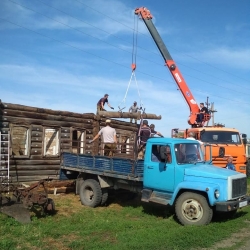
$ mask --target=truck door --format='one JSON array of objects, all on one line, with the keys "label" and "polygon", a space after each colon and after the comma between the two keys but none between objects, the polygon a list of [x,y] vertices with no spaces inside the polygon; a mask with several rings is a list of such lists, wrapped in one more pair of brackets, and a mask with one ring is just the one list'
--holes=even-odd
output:
[{"label": "truck door", "polygon": [[173,192],[174,187],[175,171],[175,166],[173,162],[173,151],[172,153],[170,145],[151,144],[152,148],[146,152],[144,164],[145,164],[144,173],[144,187],[147,188],[164,191]]}]

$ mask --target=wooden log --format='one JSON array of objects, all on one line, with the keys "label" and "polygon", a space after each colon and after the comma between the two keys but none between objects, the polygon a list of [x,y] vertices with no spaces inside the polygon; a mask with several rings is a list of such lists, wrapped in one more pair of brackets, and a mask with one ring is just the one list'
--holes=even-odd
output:
[{"label": "wooden log", "polygon": [[42,142],[43,140],[43,138],[41,137],[31,137],[31,142]]},{"label": "wooden log", "polygon": [[75,185],[75,180],[54,180],[47,182],[46,185],[48,188],[63,187],[74,187]]},{"label": "wooden log", "polygon": [[[60,164],[56,165],[10,165],[10,170],[12,171],[19,170],[17,171],[22,170],[34,170],[38,171],[43,170],[55,170],[59,171],[60,169]],[[38,173],[37,171],[36,173]],[[40,172],[39,173],[40,175]]]},{"label": "wooden log", "polygon": [[45,124],[46,119],[47,120],[54,121],[63,121],[80,123],[79,127],[83,127],[83,124],[91,124],[93,120],[89,119],[84,119],[80,117],[76,117],[64,115],[52,115],[41,113],[31,112],[16,110],[4,110],[2,116],[5,117],[5,116],[16,117],[36,119],[43,120]]},{"label": "wooden log", "polygon": [[40,170],[36,169],[34,170],[10,170],[10,176],[16,176],[14,175],[21,176],[29,176],[44,175],[48,175],[46,176],[53,175],[57,175],[59,172],[59,170]]},{"label": "wooden log", "polygon": [[43,132],[41,131],[32,131],[31,133],[31,137],[42,137],[43,136]]},{"label": "wooden log", "polygon": [[[118,129],[127,131],[134,132],[138,131],[138,130],[137,126],[130,126],[132,127],[127,126],[123,126],[119,124],[113,124],[112,121],[110,126],[116,129]],[[99,124],[103,127],[105,126],[105,123],[103,123]]]},{"label": "wooden log", "polygon": [[16,176],[10,177],[10,178],[13,183],[17,182],[21,183],[20,182],[26,183],[27,182],[35,182],[41,180],[45,180],[49,178],[50,179],[59,179],[59,175],[49,175],[51,176],[45,175],[37,175],[33,176]]},{"label": "wooden log", "polygon": [[32,155],[41,155],[42,153],[42,149],[40,148],[31,148],[30,153]]},{"label": "wooden log", "polygon": [[[30,160],[41,160],[45,157],[44,156],[40,155],[30,155]],[[55,156],[56,155],[52,156],[48,156],[47,154],[46,159],[50,160],[54,159],[57,160],[55,159],[60,159],[60,156],[59,155]]]},{"label": "wooden log", "polygon": [[5,128],[9,128],[9,123],[7,122],[0,122],[0,127]]},{"label": "wooden log", "polygon": [[76,122],[69,121],[62,121],[58,120],[58,121],[53,120],[49,121],[51,120],[34,119],[26,117],[22,118],[13,116],[15,117],[6,116],[2,117],[0,115],[0,119],[6,119],[4,120],[14,124],[28,124],[26,125],[33,124],[46,126],[71,127],[77,127],[83,129],[91,129],[93,126],[90,121],[90,123],[85,122],[85,120],[80,121]]},{"label": "wooden log", "polygon": [[75,187],[59,187],[61,188],[56,188],[56,191],[55,188],[52,189],[50,188],[47,189],[48,194],[54,194],[56,192],[56,194],[61,193],[71,193],[75,192]]},{"label": "wooden log", "polygon": [[101,117],[110,118],[133,118],[140,119],[141,115],[143,119],[151,119],[160,120],[161,118],[161,116],[157,116],[156,114],[145,113],[141,114],[140,112],[135,113],[123,112],[115,112],[101,111],[97,114]]},{"label": "wooden log", "polygon": [[27,160],[19,159],[15,159],[11,158],[9,164],[12,165],[59,165],[60,163],[60,159],[48,159],[40,157],[41,158],[43,159],[33,160],[29,159]]},{"label": "wooden log", "polygon": [[32,142],[31,144],[31,148],[42,148],[42,143],[40,142]]},{"label": "wooden log", "polygon": [[32,131],[38,131],[36,132],[40,131],[38,132],[43,131],[43,127],[40,125],[32,125],[31,128]]},{"label": "wooden log", "polygon": [[67,111],[52,110],[50,109],[33,107],[16,104],[6,103],[2,103],[2,108],[5,109],[12,110],[27,111],[31,112],[49,114],[56,115],[69,116],[82,118],[86,118],[95,119],[95,114],[91,113],[86,113],[84,114]]}]

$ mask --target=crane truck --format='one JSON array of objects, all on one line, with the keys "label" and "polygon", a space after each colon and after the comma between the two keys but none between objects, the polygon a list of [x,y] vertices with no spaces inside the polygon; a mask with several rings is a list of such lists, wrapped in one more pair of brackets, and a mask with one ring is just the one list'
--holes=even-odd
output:
[{"label": "crane truck", "polygon": [[135,9],[135,14],[139,16],[143,21],[152,37],[162,56],[167,66],[177,85],[188,105],[190,110],[190,114],[188,119],[188,123],[191,127],[183,130],[175,129],[172,130],[172,137],[176,137],[181,134],[184,138],[188,138],[188,133],[192,131],[195,135],[196,139],[204,143],[210,143],[213,147],[213,156],[219,155],[218,154],[219,149],[222,145],[225,149],[225,157],[213,157],[214,164],[218,166],[225,167],[226,163],[227,156],[233,156],[233,163],[235,166],[237,172],[246,173],[246,165],[247,161],[245,151],[245,145],[242,139],[247,137],[245,133],[241,135],[237,129],[214,126],[207,126],[208,122],[212,115],[204,115],[203,120],[201,124],[197,125],[197,115],[200,111],[199,105],[197,103],[182,75],[176,64],[170,54],[167,48],[152,21],[153,17],[148,9],[144,7],[139,8]]}]

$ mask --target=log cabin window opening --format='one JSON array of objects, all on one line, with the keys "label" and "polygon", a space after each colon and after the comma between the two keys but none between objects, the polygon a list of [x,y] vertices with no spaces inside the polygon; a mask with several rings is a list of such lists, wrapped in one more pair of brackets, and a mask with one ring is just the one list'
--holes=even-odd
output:
[{"label": "log cabin window opening", "polygon": [[15,157],[29,157],[30,141],[30,131],[28,127],[20,126],[13,126],[12,129],[11,135],[11,139],[12,155]]},{"label": "log cabin window opening", "polygon": [[59,129],[49,128],[45,128],[44,131],[44,156],[58,156],[59,154]]},{"label": "log cabin window opening", "polygon": [[72,152],[75,153],[80,154],[84,154],[86,151],[85,133],[85,131],[77,130],[73,130],[72,135]]}]

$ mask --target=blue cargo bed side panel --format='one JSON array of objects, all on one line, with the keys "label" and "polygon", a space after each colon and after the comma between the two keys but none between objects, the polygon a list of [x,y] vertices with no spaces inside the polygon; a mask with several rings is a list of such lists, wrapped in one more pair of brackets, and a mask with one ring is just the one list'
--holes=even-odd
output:
[{"label": "blue cargo bed side panel", "polygon": [[141,160],[135,161],[130,159],[118,158],[112,158],[104,156],[93,156],[81,154],[79,155],[71,153],[65,153],[65,151],[62,155],[62,166],[67,167],[81,169],[89,169],[93,170],[113,172],[117,174],[128,175],[132,175],[136,176],[143,177],[144,161],[145,160]]},{"label": "blue cargo bed side panel", "polygon": [[63,166],[70,167],[78,167],[78,159],[77,155],[76,155],[69,153],[65,153],[64,151],[63,156]]}]

